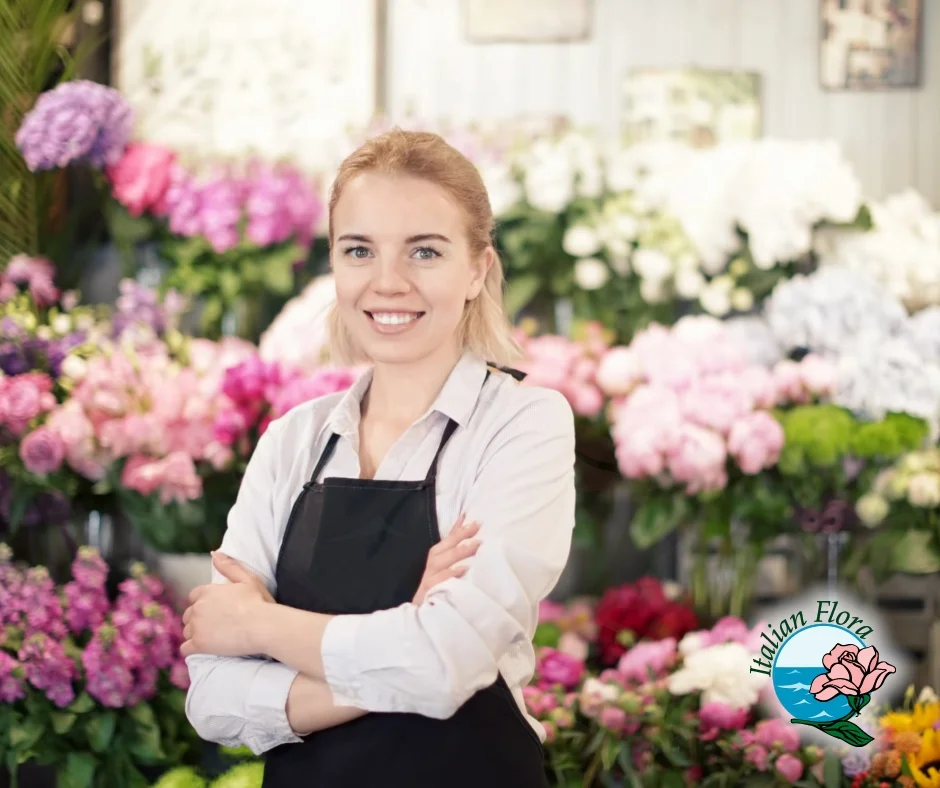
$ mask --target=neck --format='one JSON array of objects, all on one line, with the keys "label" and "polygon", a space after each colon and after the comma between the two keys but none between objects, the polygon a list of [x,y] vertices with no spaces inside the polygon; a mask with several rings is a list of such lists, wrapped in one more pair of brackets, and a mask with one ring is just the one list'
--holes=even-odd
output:
[{"label": "neck", "polygon": [[425,413],[437,397],[463,353],[462,349],[448,346],[416,362],[405,364],[375,364],[372,381],[362,405],[362,415],[374,419],[411,424]]}]

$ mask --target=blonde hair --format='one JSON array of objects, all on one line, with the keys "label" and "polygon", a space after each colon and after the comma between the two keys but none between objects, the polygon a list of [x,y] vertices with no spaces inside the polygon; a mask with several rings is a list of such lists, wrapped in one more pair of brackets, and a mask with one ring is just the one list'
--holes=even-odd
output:
[{"label": "blonde hair", "polygon": [[[480,174],[472,162],[437,134],[404,130],[396,128],[368,140],[342,162],[331,189],[329,204],[329,241],[332,250],[334,210],[344,188],[356,176],[368,172],[417,177],[434,183],[446,190],[463,209],[466,216],[466,229],[471,254],[477,257],[493,246],[492,239],[494,223],[489,197]],[[503,272],[501,263],[493,248],[495,260],[486,275],[483,287],[477,297],[467,302],[457,332],[462,347],[491,362],[507,364],[522,357],[522,351],[513,336],[513,328],[503,309]],[[334,304],[328,316],[331,361],[340,364],[357,364],[369,361],[362,350],[356,346]]]}]

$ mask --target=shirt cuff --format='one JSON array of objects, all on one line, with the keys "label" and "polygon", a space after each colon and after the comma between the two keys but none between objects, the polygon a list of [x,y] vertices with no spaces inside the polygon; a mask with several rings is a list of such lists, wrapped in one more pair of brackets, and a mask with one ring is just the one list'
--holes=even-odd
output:
[{"label": "shirt cuff", "polygon": [[258,670],[249,688],[247,702],[247,710],[253,725],[266,732],[266,737],[277,745],[285,743],[298,743],[303,741],[292,729],[288,720],[286,706],[291,686],[299,672],[279,662],[265,662]]},{"label": "shirt cuff", "polygon": [[349,706],[361,708],[361,669],[357,662],[355,646],[363,617],[356,615],[341,615],[332,617],[325,627],[321,640],[321,657],[323,664],[325,682],[333,694],[333,701],[335,706]]}]

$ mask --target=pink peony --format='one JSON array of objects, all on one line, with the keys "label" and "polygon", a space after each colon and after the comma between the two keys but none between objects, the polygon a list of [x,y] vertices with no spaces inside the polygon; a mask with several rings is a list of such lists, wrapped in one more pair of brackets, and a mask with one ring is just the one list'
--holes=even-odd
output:
[{"label": "pink peony", "polygon": [[769,750],[782,750],[786,752],[796,752],[800,746],[800,736],[796,728],[780,719],[772,718],[758,723],[755,729],[753,741],[764,746]]},{"label": "pink peony", "polygon": [[802,777],[804,769],[802,762],[794,755],[784,754],[779,757],[775,763],[775,768],[785,780],[791,783],[795,783]]},{"label": "pink peony", "polygon": [[819,701],[827,701],[841,694],[848,696],[867,695],[881,687],[888,675],[895,672],[896,668],[885,661],[879,661],[879,653],[872,645],[860,650],[856,644],[839,644],[823,657],[823,664],[828,672],[816,676],[809,690]]},{"label": "pink peony", "polygon": [[627,722],[627,717],[624,710],[615,706],[607,706],[600,712],[599,721],[601,726],[615,733],[618,733],[623,730]]},{"label": "pink peony", "polygon": [[714,701],[703,704],[699,711],[699,719],[702,741],[713,741],[724,731],[734,731],[741,730],[747,724],[748,716],[747,709],[731,707],[721,702]]},{"label": "pink peony", "polygon": [[668,458],[668,468],[672,476],[678,481],[686,484],[686,491],[691,494],[722,489],[727,482],[725,466],[727,456],[725,444],[715,432],[690,424],[682,424],[678,444]]},{"label": "pink peony", "polygon": [[783,429],[779,422],[766,411],[753,411],[740,419],[733,424],[728,437],[728,450],[744,473],[753,475],[776,464],[784,444],[785,437]]},{"label": "pink peony", "polygon": [[125,150],[121,158],[106,170],[115,197],[128,211],[132,216],[139,217],[146,211],[153,210],[158,215],[162,213],[164,199],[169,185],[176,156],[174,152],[160,145],[149,143],[131,143]]},{"label": "pink peony", "polygon": [[809,397],[823,397],[832,395],[835,391],[838,383],[838,370],[834,363],[815,354],[809,354],[802,359],[799,364],[799,370],[803,384],[804,390]]},{"label": "pink peony", "polygon": [[540,679],[539,686],[544,690],[560,684],[564,689],[569,690],[577,686],[583,675],[585,670],[584,662],[569,655],[549,648],[542,651],[538,666],[538,672]]},{"label": "pink peony", "polygon": [[766,748],[758,744],[753,744],[746,747],[744,757],[746,762],[750,763],[759,771],[766,771],[768,767],[767,761],[769,753]]},{"label": "pink peony", "polygon": [[563,604],[546,599],[541,601],[539,605],[538,619],[540,623],[549,623],[558,621],[566,613],[566,608]]},{"label": "pink peony", "polygon": [[667,638],[662,640],[641,642],[628,649],[619,660],[617,671],[626,679],[642,683],[659,676],[671,666],[677,655],[677,641],[673,638]]},{"label": "pink peony", "polygon": [[733,424],[752,409],[753,404],[750,395],[743,387],[739,378],[722,375],[713,375],[695,382],[683,391],[681,397],[681,408],[684,419],[699,426],[713,430],[723,435],[728,433]]},{"label": "pink peony", "polygon": [[46,426],[41,426],[28,434],[21,443],[19,449],[19,455],[28,471],[38,476],[45,476],[58,470],[61,466],[65,458],[66,448],[58,433]]},{"label": "pink peony", "polygon": [[776,398],[778,404],[791,403],[799,404],[808,402],[804,385],[803,377],[798,363],[791,360],[785,360],[776,364],[773,369],[772,374],[777,393]]}]

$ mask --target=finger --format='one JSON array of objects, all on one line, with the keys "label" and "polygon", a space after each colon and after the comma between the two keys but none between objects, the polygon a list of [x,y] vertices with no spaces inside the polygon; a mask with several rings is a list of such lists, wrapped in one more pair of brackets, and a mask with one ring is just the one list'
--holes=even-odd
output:
[{"label": "finger", "polygon": [[192,655],[197,653],[193,645],[192,640],[186,640],[180,648],[180,653],[184,658]]},{"label": "finger", "polygon": [[192,606],[187,607],[183,614],[182,619],[184,625],[189,623],[192,616]]},{"label": "finger", "polygon": [[214,566],[224,577],[232,582],[239,583],[251,582],[257,579],[254,574],[244,568],[240,562],[222,553],[212,553],[212,561]]},{"label": "finger", "polygon": [[427,585],[425,592],[449,579],[463,577],[470,568],[465,565],[450,567],[442,571],[431,577]]},{"label": "finger", "polygon": [[198,586],[191,591],[189,595],[189,600],[191,604],[193,604],[206,594],[210,587],[211,586],[204,585],[202,586]]},{"label": "finger", "polygon": [[446,536],[433,546],[429,552],[429,556],[436,556],[460,543],[460,542],[473,536],[479,531],[480,525],[477,521],[460,525],[456,525]]},{"label": "finger", "polygon": [[191,640],[193,633],[193,628],[191,624],[187,624],[183,630],[183,635],[185,640]]},{"label": "finger", "polygon": [[477,539],[468,539],[442,553],[434,559],[434,565],[431,572],[433,574],[450,567],[460,561],[475,555],[479,548],[481,541]]}]

